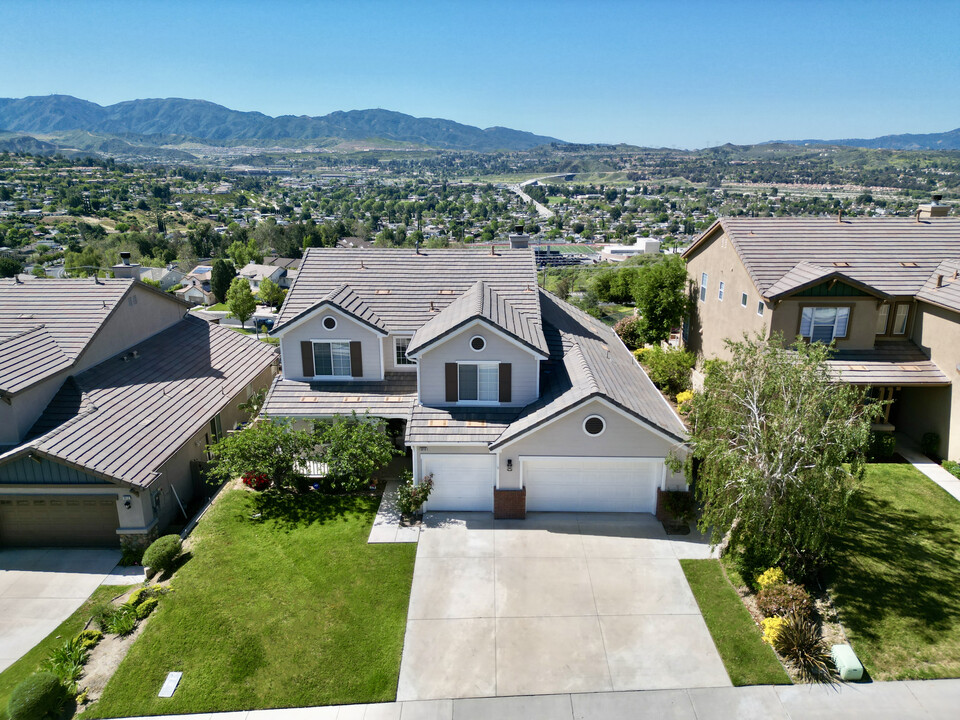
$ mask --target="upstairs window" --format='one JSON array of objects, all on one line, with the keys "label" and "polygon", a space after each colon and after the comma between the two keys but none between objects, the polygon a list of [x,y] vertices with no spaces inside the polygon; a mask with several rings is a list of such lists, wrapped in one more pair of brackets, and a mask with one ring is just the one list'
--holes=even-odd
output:
[{"label": "upstairs window", "polygon": [[718,300],[722,302],[724,298],[725,284],[722,280],[719,284],[718,295]]},{"label": "upstairs window", "polygon": [[708,280],[708,274],[703,272],[701,276],[700,291],[700,301],[705,302],[707,294]]},{"label": "upstairs window", "polygon": [[757,310],[757,315],[759,316],[763,316],[764,312],[764,305],[763,301],[759,301],[758,303]]},{"label": "upstairs window", "polygon": [[415,365],[416,361],[411,359],[406,356],[406,352],[411,340],[411,337],[396,337],[394,341],[395,345],[395,365],[400,366],[406,366]]},{"label": "upstairs window", "polygon": [[877,316],[876,329],[875,331],[876,335],[883,335],[887,334],[887,329],[889,321],[890,311],[890,304],[882,304],[879,308]]},{"label": "upstairs window", "polygon": [[850,307],[807,307],[802,310],[800,329],[800,335],[812,342],[822,342],[826,344],[831,343],[834,339],[846,337],[849,323]]},{"label": "upstairs window", "polygon": [[747,308],[748,299],[747,292],[746,294],[745,292],[741,294],[741,306],[745,308],[746,306]]},{"label": "upstairs window", "polygon": [[896,306],[893,324],[892,333],[894,335],[905,335],[907,330],[907,326],[909,315],[910,306],[906,303],[898,303]]},{"label": "upstairs window", "polygon": [[350,343],[345,341],[335,341],[331,342],[317,342],[313,343],[314,363],[314,371],[316,376],[351,376],[351,360]]},{"label": "upstairs window", "polygon": [[460,363],[458,370],[458,397],[460,401],[485,402],[499,402],[499,366],[495,363]]}]

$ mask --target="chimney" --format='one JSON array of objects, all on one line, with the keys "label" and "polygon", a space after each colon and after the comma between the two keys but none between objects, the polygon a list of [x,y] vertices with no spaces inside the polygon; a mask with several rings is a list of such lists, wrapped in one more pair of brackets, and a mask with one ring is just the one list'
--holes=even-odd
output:
[{"label": "chimney", "polygon": [[923,204],[919,206],[917,219],[920,220],[943,217],[947,217],[950,207],[949,205],[941,203],[942,195],[935,193],[932,197],[932,202],[927,204]]},{"label": "chimney", "polygon": [[522,233],[522,225],[519,229],[519,233],[509,235],[510,249],[528,249],[529,245],[530,236]]},{"label": "chimney", "polygon": [[130,263],[130,252],[125,251],[121,251],[120,256],[121,262],[111,267],[115,278],[140,279],[140,271],[141,265],[137,263]]}]

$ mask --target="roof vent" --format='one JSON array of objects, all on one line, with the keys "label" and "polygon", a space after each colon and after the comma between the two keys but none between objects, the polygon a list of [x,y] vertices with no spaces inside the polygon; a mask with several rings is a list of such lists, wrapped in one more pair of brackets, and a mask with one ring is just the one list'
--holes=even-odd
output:
[{"label": "roof vent", "polygon": [[837,220],[838,218],[838,223],[842,223],[844,221],[843,220],[842,216],[843,212],[841,207],[839,210],[838,208],[838,213]]},{"label": "roof vent", "polygon": [[942,287],[943,283],[944,277],[941,273],[937,275],[936,287],[938,288]]},{"label": "roof vent", "polygon": [[913,268],[917,267],[917,263],[912,261],[900,261],[899,264],[902,267],[909,268]]},{"label": "roof vent", "polygon": [[849,263],[845,261],[836,261],[832,263],[834,267],[850,267]]},{"label": "roof vent", "polygon": [[375,291],[376,296],[377,295],[387,295],[391,293],[391,289],[379,289]]},{"label": "roof vent", "polygon": [[365,269],[364,261],[361,258],[360,265],[360,269]]},{"label": "roof vent", "polygon": [[432,301],[430,301],[430,309],[429,307],[430,312],[436,312],[434,302]]}]

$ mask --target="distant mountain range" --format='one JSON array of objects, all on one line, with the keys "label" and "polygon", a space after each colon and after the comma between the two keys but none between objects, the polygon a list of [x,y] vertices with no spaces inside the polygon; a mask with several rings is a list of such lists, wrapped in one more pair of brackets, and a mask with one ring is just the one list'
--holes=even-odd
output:
[{"label": "distant mountain range", "polygon": [[0,97],[0,132],[43,135],[75,131],[114,136],[173,136],[215,144],[234,144],[245,141],[327,141],[332,139],[353,141],[374,140],[435,148],[481,151],[529,149],[543,144],[564,142],[554,138],[502,127],[479,128],[443,119],[419,118],[397,112],[379,109],[336,112],[321,117],[295,116],[271,117],[258,112],[240,112],[206,101],[174,98],[133,100],[105,106],[66,95],[49,95],[16,99]]},{"label": "distant mountain range", "polygon": [[960,150],[960,128],[947,132],[923,134],[895,134],[870,139],[808,140],[780,141],[771,141],[796,145],[834,145],[874,149],[911,150]]}]

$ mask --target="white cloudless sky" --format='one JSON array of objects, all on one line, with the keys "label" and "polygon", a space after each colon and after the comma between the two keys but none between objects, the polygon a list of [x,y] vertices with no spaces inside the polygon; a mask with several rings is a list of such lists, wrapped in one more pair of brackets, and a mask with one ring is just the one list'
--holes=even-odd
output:
[{"label": "white cloudless sky", "polygon": [[754,2],[679,0],[669,2],[583,1],[307,2],[68,2],[0,2],[0,98],[63,93],[104,104],[145,97],[187,97],[272,115],[321,115],[337,110],[384,108],[424,117],[440,117],[482,127],[500,125],[579,142],[601,142],[689,148],[782,139],[870,137],[901,132],[940,132],[960,127],[960,3],[864,0]]}]

